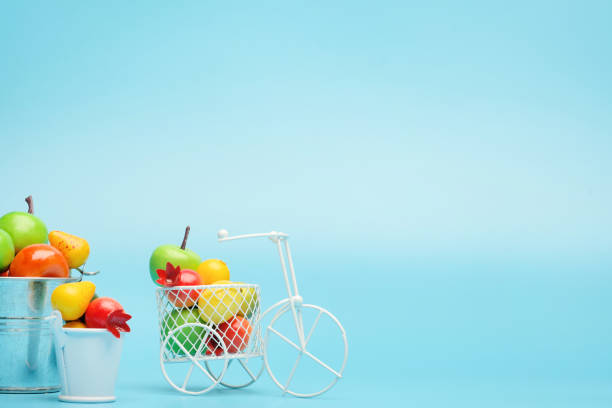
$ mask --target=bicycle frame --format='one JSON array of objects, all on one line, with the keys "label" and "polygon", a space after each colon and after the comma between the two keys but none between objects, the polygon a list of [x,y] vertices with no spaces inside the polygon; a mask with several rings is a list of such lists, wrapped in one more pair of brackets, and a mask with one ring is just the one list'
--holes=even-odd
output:
[{"label": "bicycle frame", "polygon": [[[168,312],[178,306],[163,294],[163,287],[156,290],[160,327],[160,365],[165,379],[174,389],[187,394],[199,395],[209,391],[219,384],[229,388],[243,388],[255,382],[266,369],[274,383],[285,393],[304,398],[317,396],[331,389],[342,376],[348,356],[348,345],[345,331],[338,319],[326,309],[316,305],[304,303],[299,291],[290,247],[288,242],[289,234],[274,231],[266,233],[247,234],[232,236],[224,229],[217,232],[218,241],[222,242],[250,238],[268,238],[275,244],[280,260],[287,297],[277,302],[261,313],[259,308],[261,299],[258,285],[236,284],[232,286],[254,287],[258,294],[253,298],[257,302],[256,311],[250,315],[250,325],[257,328],[253,354],[232,353],[219,333],[212,334],[223,348],[223,353],[214,357],[202,354],[203,345],[207,344],[208,334],[202,339],[195,354],[175,336],[186,329],[193,330],[197,328],[210,334],[219,329],[202,321],[181,324],[164,334],[162,324]],[[340,332],[335,335],[344,347],[342,365],[326,363],[327,357],[320,359],[311,351],[318,350],[309,343],[320,320],[326,321],[329,327],[336,327]],[[334,375],[329,381],[327,376],[321,376],[323,389],[319,385],[316,391],[299,392],[296,387],[289,388],[301,360],[307,357]],[[276,336],[298,352],[288,377],[282,381],[271,369],[281,360],[274,360],[271,367],[269,356],[270,352],[271,336]],[[170,377],[166,369],[166,363],[191,361],[184,378],[177,382]],[[187,389],[194,366],[202,371],[212,383],[203,388],[199,385]],[[248,375],[246,380],[233,377],[229,380],[223,380],[230,365],[235,359]],[[293,330],[289,327],[280,328],[274,324],[280,319],[289,325],[292,318],[296,330],[297,341],[288,337],[286,332]],[[171,354],[173,360],[167,359],[165,352],[175,353],[171,340],[179,347],[185,357],[178,358],[176,354]],[[209,360],[223,360],[224,364],[220,373],[215,374],[219,365],[209,368]],[[317,314],[306,334],[304,328],[304,320],[313,313]],[[261,331],[265,317],[270,311],[275,311],[266,321],[265,339],[261,339]],[[322,338],[326,348],[329,344],[329,334]],[[252,370],[259,362],[261,357],[261,367],[257,370]],[[203,366],[199,361],[205,361]],[[288,361],[283,358],[282,362]]]},{"label": "bicycle frame", "polygon": [[[271,311],[285,303],[289,303],[296,328],[300,347],[305,350],[305,340],[303,324],[300,308],[303,302],[303,298],[299,294],[296,276],[290,249],[288,241],[289,235],[281,232],[274,231],[267,233],[259,233],[230,236],[226,230],[219,230],[217,236],[219,242],[223,242],[242,239],[266,237],[276,244],[277,249],[281,264],[286,289],[288,297],[276,303],[268,308],[261,316],[261,321]],[[287,270],[287,263],[289,268],[289,273]],[[287,259],[285,262],[285,255]]]}]

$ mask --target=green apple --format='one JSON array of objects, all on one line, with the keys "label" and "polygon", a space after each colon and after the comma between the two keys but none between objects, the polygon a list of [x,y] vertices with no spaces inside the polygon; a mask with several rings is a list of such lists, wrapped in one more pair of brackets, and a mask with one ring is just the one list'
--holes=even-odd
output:
[{"label": "green apple", "polygon": [[[185,348],[190,355],[195,355],[200,347],[206,331],[203,327],[184,327],[174,333],[174,337],[169,339],[166,347],[175,354],[183,357],[186,353],[180,348],[179,343]],[[194,309],[185,308],[176,310],[166,314],[162,323],[163,337],[165,339],[171,331],[187,323],[201,323],[197,316],[197,311]],[[203,346],[199,353],[204,355],[206,351],[206,346]]]},{"label": "green apple", "polygon": [[15,248],[11,236],[4,230],[0,229],[0,272],[5,271],[13,260],[15,253]]},{"label": "green apple", "polygon": [[33,211],[32,196],[25,199],[29,206],[29,213],[21,212],[11,212],[6,214],[0,218],[0,229],[4,230],[11,236],[16,253],[28,245],[37,244],[42,244],[47,243],[48,233],[46,226],[39,218],[33,215]]},{"label": "green apple", "polygon": [[149,266],[151,279],[155,282],[158,278],[157,269],[166,270],[166,263],[169,262],[174,266],[179,266],[183,269],[190,269],[195,271],[201,262],[200,256],[185,247],[190,228],[189,225],[186,229],[184,238],[181,246],[172,245],[170,244],[158,246],[151,255]]}]

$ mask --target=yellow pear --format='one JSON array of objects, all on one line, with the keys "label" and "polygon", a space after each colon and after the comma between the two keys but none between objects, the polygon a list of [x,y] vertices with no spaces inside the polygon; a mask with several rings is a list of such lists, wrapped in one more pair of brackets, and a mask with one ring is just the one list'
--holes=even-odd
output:
[{"label": "yellow pear", "polygon": [[89,304],[95,293],[96,285],[88,281],[83,281],[79,282],[66,283],[58,286],[52,293],[51,298],[51,303],[53,308],[60,311],[65,321],[71,321],[79,319],[85,312]]},{"label": "yellow pear", "polygon": [[[198,309],[200,314],[200,318],[207,323],[212,323],[216,325],[228,320],[237,314],[239,310],[240,294],[239,290],[235,288],[212,288],[203,290],[198,300]],[[226,283],[216,282],[214,284],[230,284],[233,282],[223,281]]]},{"label": "yellow pear", "polygon": [[49,243],[63,254],[67,260],[68,264],[70,268],[77,268],[83,265],[88,258],[90,250],[88,242],[84,239],[77,236],[60,231],[51,231],[48,235]]}]

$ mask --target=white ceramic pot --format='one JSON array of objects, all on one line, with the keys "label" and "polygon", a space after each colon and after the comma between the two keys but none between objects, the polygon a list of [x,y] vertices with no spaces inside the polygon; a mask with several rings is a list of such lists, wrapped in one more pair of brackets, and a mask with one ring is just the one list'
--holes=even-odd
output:
[{"label": "white ceramic pot", "polygon": [[63,321],[59,312],[55,311],[56,320],[54,326],[56,358],[61,381],[60,400],[70,402],[110,402],[116,399],[114,390],[118,371],[122,347],[123,337],[116,338],[107,329],[71,328],[63,328]]}]

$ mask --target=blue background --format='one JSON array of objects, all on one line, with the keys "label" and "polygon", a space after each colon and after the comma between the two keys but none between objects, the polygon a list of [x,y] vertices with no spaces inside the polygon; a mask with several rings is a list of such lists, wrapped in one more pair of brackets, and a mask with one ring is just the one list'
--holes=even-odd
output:
[{"label": "blue background", "polygon": [[[92,247],[89,265],[104,272],[94,280],[100,293],[117,298],[134,317],[124,350],[117,388],[118,406],[254,405],[259,406],[366,406],[393,403],[424,407],[479,406],[598,407],[612,404],[611,238],[612,222],[612,58],[609,2],[516,1],[512,2],[369,2],[353,1],[164,2],[5,1],[0,4],[0,213],[25,208],[23,197],[33,194],[37,213],[52,228],[86,236]],[[160,373],[154,290],[148,276],[148,257],[157,244],[180,243],[185,224],[192,225],[189,246],[205,258],[220,257],[229,263],[234,278],[262,284],[265,306],[283,295],[280,269],[272,246],[265,243],[217,245],[214,232],[221,227],[235,233],[280,230],[291,233],[299,285],[307,301],[328,307],[345,324],[351,349],[344,379],[330,392],[312,401],[282,396],[267,377],[245,391],[217,391],[197,398],[183,396],[170,389]],[[56,394],[37,396],[0,396],[0,406],[57,404]]]}]

